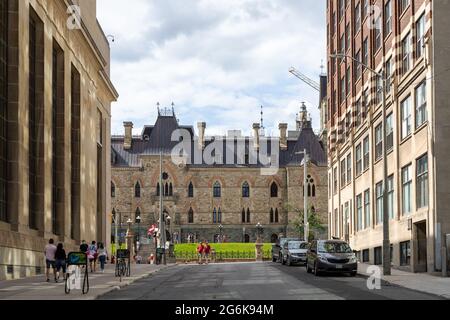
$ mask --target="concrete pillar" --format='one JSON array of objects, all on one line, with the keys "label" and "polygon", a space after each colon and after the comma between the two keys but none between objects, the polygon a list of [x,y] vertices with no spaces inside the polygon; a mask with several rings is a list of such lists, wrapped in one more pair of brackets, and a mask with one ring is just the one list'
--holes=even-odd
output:
[{"label": "concrete pillar", "polygon": [[254,144],[254,148],[257,150],[259,150],[260,146],[260,133],[261,125],[259,123],[255,123],[254,125],[253,123],[253,132]]}]

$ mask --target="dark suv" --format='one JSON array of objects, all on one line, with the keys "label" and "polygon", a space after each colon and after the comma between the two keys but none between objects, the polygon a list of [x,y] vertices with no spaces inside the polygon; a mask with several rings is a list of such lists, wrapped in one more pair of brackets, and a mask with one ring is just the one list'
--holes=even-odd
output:
[{"label": "dark suv", "polygon": [[308,249],[306,267],[308,273],[314,272],[317,277],[323,272],[329,272],[348,273],[353,277],[357,275],[357,267],[358,269],[357,259],[354,253],[348,244],[345,241],[331,240],[326,241],[322,240],[319,241],[315,240],[311,244],[310,248]]},{"label": "dark suv", "polygon": [[278,242],[272,246],[272,261],[275,262],[283,262],[283,248],[284,244],[290,241],[302,241],[298,238],[280,238]]}]

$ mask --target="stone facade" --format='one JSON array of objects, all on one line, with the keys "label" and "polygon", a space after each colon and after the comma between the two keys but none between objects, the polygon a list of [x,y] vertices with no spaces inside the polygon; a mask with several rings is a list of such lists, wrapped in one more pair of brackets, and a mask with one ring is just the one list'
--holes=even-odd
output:
[{"label": "stone facade", "polygon": [[[50,238],[65,244],[66,251],[77,250],[81,240],[110,242],[110,226],[107,213],[111,211],[109,197],[111,176],[110,169],[110,127],[111,103],[119,97],[109,79],[110,59],[108,42],[97,22],[95,14],[96,0],[67,1],[59,0],[2,0],[1,18],[9,20],[0,24],[7,27],[8,40],[7,47],[8,81],[7,104],[0,107],[8,109],[6,121],[1,124],[6,126],[6,160],[2,163],[6,164],[5,182],[0,185],[6,210],[0,210],[0,280],[29,276],[45,272],[44,247]],[[68,12],[68,5],[78,4],[81,12],[81,25],[73,29],[68,27],[71,16]],[[34,149],[33,156],[29,151],[31,145]]]},{"label": "stone facade", "polygon": [[[189,235],[194,235],[196,240],[205,239],[212,242],[217,240],[217,236],[221,234],[230,242],[255,241],[257,235],[256,224],[261,223],[264,228],[264,241],[271,242],[283,235],[300,236],[294,229],[293,222],[299,217],[295,210],[303,210],[303,166],[299,163],[281,164],[277,173],[270,176],[261,175],[261,168],[252,166],[195,165],[177,166],[172,160],[170,153],[164,152],[163,161],[163,171],[169,178],[163,182],[172,185],[173,192],[164,198],[164,209],[171,218],[171,225],[167,227],[175,241],[186,242]],[[133,221],[138,213],[141,217],[140,234],[146,235],[148,227],[159,220],[160,209],[157,188],[160,171],[160,157],[157,150],[145,151],[145,144],[152,144],[155,131],[164,130],[161,126],[170,127],[168,118],[160,116],[149,137],[145,135],[147,128],[143,132],[143,136],[133,136],[131,146],[123,144],[131,140],[126,136],[113,137],[112,198],[112,207],[116,216],[121,218],[123,223],[130,217]],[[314,181],[315,196],[310,198],[310,202],[325,225],[327,217],[327,188],[326,163],[311,163],[308,167],[308,173]],[[321,159],[325,159],[323,149],[309,126],[303,131],[310,131],[311,135],[305,136],[299,131],[291,132],[286,153],[292,153],[299,140],[313,140],[311,144],[317,144]],[[221,197],[214,197],[214,185],[218,182],[221,187]],[[249,184],[249,197],[243,197],[243,185]],[[140,187],[140,197],[136,197],[136,186],[138,182]],[[276,184],[277,194],[271,194],[272,184]],[[193,187],[192,197],[188,196],[191,182]],[[189,221],[189,212],[193,212],[193,220]],[[206,138],[201,144],[208,144],[210,139]],[[125,123],[125,132],[129,127],[131,123]],[[200,123],[199,128],[205,128],[206,124]],[[138,227],[135,223],[134,228],[136,233]],[[245,223],[242,215],[245,210]],[[217,219],[213,217],[216,209]],[[276,221],[276,212],[278,212],[278,221]],[[222,233],[218,227],[223,226]],[[271,221],[271,210],[274,218]],[[246,215],[250,212],[250,220]],[[221,215],[219,220],[219,208]]]}]

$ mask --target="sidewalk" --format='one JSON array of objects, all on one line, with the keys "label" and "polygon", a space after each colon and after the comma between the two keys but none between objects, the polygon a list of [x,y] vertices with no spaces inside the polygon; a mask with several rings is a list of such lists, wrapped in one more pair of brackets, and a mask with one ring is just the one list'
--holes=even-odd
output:
[{"label": "sidewalk", "polygon": [[[431,294],[439,296],[450,300],[450,278],[445,278],[437,276],[431,274],[421,273],[411,273],[392,269],[392,276],[382,276],[382,280],[383,280],[391,284],[417,291]],[[363,276],[370,276],[367,272],[367,268],[371,265],[359,263],[358,268],[358,273]]]},{"label": "sidewalk", "polygon": [[[122,283],[115,275],[114,265],[108,264],[103,274],[99,272],[93,273],[89,273],[90,290],[87,295],[82,295],[81,291],[73,291],[68,295],[65,294],[64,280],[60,280],[59,283],[55,283],[54,280],[47,284],[45,275],[22,279],[6,281],[0,281],[0,300],[92,300],[111,291],[116,290],[129,285],[140,279],[145,278],[163,269],[170,267],[171,265],[165,266],[147,265],[131,265],[131,278],[122,278]],[[52,273],[49,279],[53,279]]]}]

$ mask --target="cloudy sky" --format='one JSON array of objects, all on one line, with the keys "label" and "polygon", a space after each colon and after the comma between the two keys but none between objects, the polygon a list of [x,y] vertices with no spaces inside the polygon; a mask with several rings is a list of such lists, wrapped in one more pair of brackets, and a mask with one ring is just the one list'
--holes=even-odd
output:
[{"label": "cloudy sky", "polygon": [[136,134],[140,133],[144,124],[154,124],[157,114],[156,103],[160,102],[162,107],[169,107],[174,102],[177,116],[182,124],[195,126],[198,121],[207,121],[207,135],[224,134],[229,129],[239,129],[249,134],[253,123],[259,122],[261,104],[265,109],[265,123],[268,133],[278,135],[278,122],[288,122],[291,130],[295,125],[295,116],[302,100],[306,102],[314,118],[314,125],[318,128],[318,94],[287,72],[292,65],[317,81],[320,73],[321,60],[325,58],[326,25],[325,20],[325,1],[309,0],[129,0],[98,0],[98,18],[106,34],[115,35],[115,42],[111,43],[112,63],[112,79],[120,95],[119,101],[113,105],[112,134],[121,134],[123,121],[134,121]]}]

